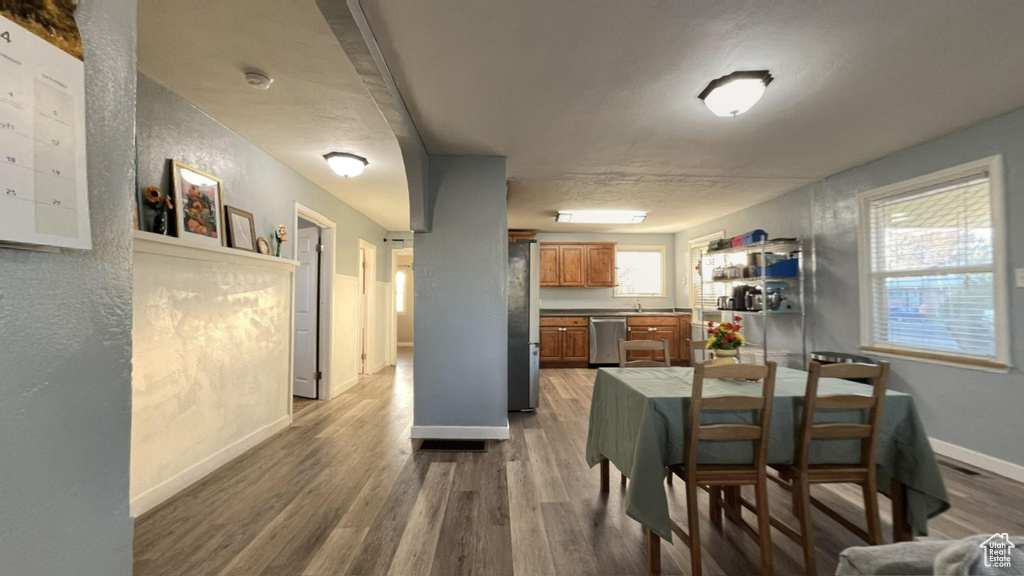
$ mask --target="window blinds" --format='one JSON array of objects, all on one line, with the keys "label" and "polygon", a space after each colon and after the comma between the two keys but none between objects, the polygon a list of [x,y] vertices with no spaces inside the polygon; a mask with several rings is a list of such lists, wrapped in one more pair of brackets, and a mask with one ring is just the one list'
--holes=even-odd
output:
[{"label": "window blinds", "polygon": [[956,357],[995,359],[997,350],[995,271],[993,255],[993,216],[989,174],[985,171],[935,185],[867,200],[870,308],[868,312],[870,346],[888,349],[918,351]]},{"label": "window blinds", "polygon": [[621,296],[664,296],[663,266],[664,249],[639,249],[633,248],[616,251],[616,293]]}]

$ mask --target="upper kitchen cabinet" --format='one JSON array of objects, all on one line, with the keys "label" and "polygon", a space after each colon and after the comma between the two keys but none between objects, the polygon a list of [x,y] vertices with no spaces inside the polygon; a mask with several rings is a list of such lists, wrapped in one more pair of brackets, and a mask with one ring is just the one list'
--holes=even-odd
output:
[{"label": "upper kitchen cabinet", "polygon": [[545,287],[613,287],[615,279],[615,243],[540,243],[540,286]]}]

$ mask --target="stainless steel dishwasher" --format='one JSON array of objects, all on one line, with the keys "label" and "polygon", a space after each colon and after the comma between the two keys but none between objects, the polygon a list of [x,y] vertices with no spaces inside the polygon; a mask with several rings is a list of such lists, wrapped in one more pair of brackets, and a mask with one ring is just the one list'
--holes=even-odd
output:
[{"label": "stainless steel dishwasher", "polygon": [[626,339],[626,319],[622,317],[591,317],[589,325],[590,337],[590,349],[589,360],[591,364],[612,364],[617,365],[619,361],[618,354],[618,341]]}]

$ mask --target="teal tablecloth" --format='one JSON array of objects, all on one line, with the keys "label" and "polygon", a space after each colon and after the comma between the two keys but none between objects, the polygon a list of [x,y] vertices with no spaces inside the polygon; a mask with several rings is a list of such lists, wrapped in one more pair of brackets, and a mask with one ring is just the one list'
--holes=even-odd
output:
[{"label": "teal tablecloth", "polygon": [[[598,370],[593,391],[586,458],[591,468],[607,458],[630,479],[625,496],[626,513],[669,542],[672,538],[664,481],[666,466],[685,463],[684,429],[687,424],[693,368],[609,368]],[[910,395],[889,390],[884,404],[878,450],[878,483],[881,492],[888,494],[893,477],[907,486],[907,520],[917,535],[927,534],[927,520],[949,509],[949,501],[934,454]],[[768,456],[770,464],[792,464],[808,373],[786,368],[778,368]],[[750,463],[753,455],[751,442],[700,442],[698,462],[708,464]],[[860,441],[837,440],[812,442],[811,458],[813,463],[851,463],[859,461]],[[705,396],[728,394],[760,395],[761,383],[733,380],[709,380],[704,383]],[[821,379],[818,394],[871,394],[870,386],[837,379]],[[703,415],[704,423],[727,422],[752,422],[751,412],[708,412]],[[862,422],[865,412],[818,411],[817,422]]]}]

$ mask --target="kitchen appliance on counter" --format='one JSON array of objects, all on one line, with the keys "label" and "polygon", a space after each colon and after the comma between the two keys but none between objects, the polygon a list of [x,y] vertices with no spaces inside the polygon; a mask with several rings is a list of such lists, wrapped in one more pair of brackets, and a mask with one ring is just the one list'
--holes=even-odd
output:
[{"label": "kitchen appliance on counter", "polygon": [[508,411],[533,411],[539,404],[539,370],[540,362],[539,349],[540,331],[539,322],[540,298],[539,245],[534,241],[509,242],[508,257],[509,290],[508,295]]},{"label": "kitchen appliance on counter", "polygon": [[591,317],[589,322],[590,338],[590,347],[589,360],[590,364],[606,364],[618,365],[619,361],[618,341],[626,339],[627,325],[625,317]]}]

